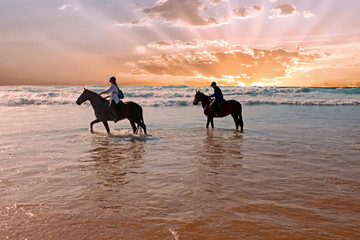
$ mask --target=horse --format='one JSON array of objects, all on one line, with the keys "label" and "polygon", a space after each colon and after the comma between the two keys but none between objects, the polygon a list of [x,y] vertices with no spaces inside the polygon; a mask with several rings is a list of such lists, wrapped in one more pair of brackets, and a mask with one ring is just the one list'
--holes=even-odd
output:
[{"label": "horse", "polygon": [[[102,122],[104,125],[108,134],[110,134],[110,130],[107,121],[114,121],[114,117],[110,110],[109,101],[100,96],[96,93],[85,88],[83,92],[77,99],[76,104],[80,105],[85,101],[89,100],[94,110],[96,119],[90,123],[90,132],[93,133],[93,125],[96,123]],[[133,133],[136,134],[139,128],[139,125],[143,129],[145,134],[147,134],[146,130],[146,126],[143,119],[143,111],[141,106],[134,102],[129,101],[124,103],[124,113],[119,120],[127,119],[129,120],[133,130]]]},{"label": "horse", "polygon": [[207,129],[209,127],[209,123],[211,123],[211,127],[214,128],[213,118],[216,117],[224,117],[230,114],[233,118],[236,126],[237,131],[240,125],[241,132],[243,132],[243,125],[242,110],[242,106],[238,101],[234,100],[228,100],[223,102],[218,105],[219,111],[222,114],[218,115],[214,113],[213,113],[210,106],[212,98],[199,91],[196,91],[194,98],[193,105],[197,105],[200,101],[204,110],[204,114],[207,116],[207,120],[206,127]]}]

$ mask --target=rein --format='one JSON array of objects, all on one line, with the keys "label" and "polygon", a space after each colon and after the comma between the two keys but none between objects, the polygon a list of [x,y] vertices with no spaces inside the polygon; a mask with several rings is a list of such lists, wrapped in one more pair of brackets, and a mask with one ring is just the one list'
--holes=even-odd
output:
[{"label": "rein", "polygon": [[211,98],[207,96],[201,92],[201,94],[200,98],[203,103],[208,104],[211,102]]}]

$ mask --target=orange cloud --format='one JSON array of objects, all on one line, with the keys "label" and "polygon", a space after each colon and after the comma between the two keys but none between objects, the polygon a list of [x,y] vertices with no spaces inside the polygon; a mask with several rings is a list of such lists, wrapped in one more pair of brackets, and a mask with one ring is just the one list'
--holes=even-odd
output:
[{"label": "orange cloud", "polygon": [[281,48],[273,49],[251,48],[247,47],[232,46],[229,48],[237,48],[227,51],[218,50],[214,51],[199,51],[171,54],[162,54],[155,56],[146,57],[136,62],[129,64],[132,68],[131,74],[179,77],[192,77],[201,76],[204,78],[214,78],[221,82],[232,85],[242,84],[249,85],[259,82],[274,82],[279,78],[285,78],[298,69],[303,65],[311,64],[322,55],[313,53],[305,53],[300,50],[290,51]]},{"label": "orange cloud", "polygon": [[185,42],[183,41],[178,40],[162,41],[154,42],[150,43],[147,45],[148,47],[160,50],[177,49],[196,49],[205,48],[207,49],[212,48],[217,49],[224,48],[228,46],[227,42],[221,39],[217,40],[194,40]]}]

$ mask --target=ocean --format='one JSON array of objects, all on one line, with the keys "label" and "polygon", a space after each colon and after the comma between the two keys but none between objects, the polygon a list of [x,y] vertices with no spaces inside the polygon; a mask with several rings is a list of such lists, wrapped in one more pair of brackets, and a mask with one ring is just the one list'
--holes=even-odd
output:
[{"label": "ocean", "polygon": [[[240,101],[243,107],[244,132],[236,131],[231,116],[214,119],[215,129],[205,129],[206,118],[200,105],[192,105],[196,89],[208,94],[212,93],[211,87],[168,86],[164,87],[120,86],[125,95],[124,101],[135,101],[143,107],[148,134],[134,135],[127,119],[110,125],[111,134],[107,134],[102,123],[94,124],[94,133],[90,133],[88,124],[95,119],[92,107],[87,103],[79,106],[74,103],[83,90],[83,86],[9,86],[0,88],[0,239],[219,239],[360,239],[360,88],[254,87],[222,87],[225,98]],[[108,86],[85,86],[96,93],[105,90]]]}]

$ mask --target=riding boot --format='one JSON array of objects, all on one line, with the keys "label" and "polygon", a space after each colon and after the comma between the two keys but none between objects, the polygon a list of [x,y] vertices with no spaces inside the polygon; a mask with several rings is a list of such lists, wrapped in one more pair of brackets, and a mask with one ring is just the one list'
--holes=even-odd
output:
[{"label": "riding boot", "polygon": [[219,109],[217,108],[216,108],[215,112],[218,117],[222,116],[221,115],[221,113]]},{"label": "riding boot", "polygon": [[214,105],[211,110],[212,113],[214,117],[218,116],[218,112],[216,107]]},{"label": "riding boot", "polygon": [[217,99],[216,99],[212,102],[211,107],[211,108],[213,115],[217,117],[221,115],[219,108],[219,104],[221,100]]}]

